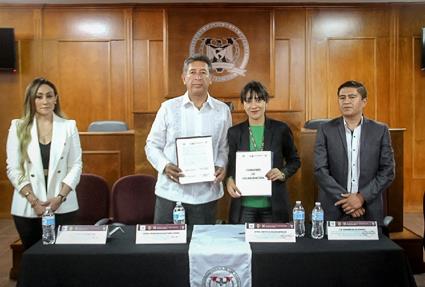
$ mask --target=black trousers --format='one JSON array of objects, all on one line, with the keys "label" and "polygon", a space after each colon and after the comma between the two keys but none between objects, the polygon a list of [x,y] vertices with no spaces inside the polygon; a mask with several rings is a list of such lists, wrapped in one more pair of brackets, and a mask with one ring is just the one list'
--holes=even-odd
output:
[{"label": "black trousers", "polygon": [[[41,217],[36,218],[32,218],[17,216],[13,216],[14,222],[19,235],[25,250],[27,249],[37,242],[42,238],[42,234]],[[74,224],[74,220],[77,213],[77,211],[61,214],[55,214],[55,219],[56,227],[60,225],[70,225]]]},{"label": "black trousers", "polygon": [[[185,216],[186,224],[190,225],[201,224],[215,224],[216,218],[217,204],[217,200],[202,204],[191,204],[181,203],[185,209]],[[154,224],[169,224],[173,223],[173,217],[172,219],[173,210],[177,202],[175,202],[156,196],[156,200],[154,218]]]}]

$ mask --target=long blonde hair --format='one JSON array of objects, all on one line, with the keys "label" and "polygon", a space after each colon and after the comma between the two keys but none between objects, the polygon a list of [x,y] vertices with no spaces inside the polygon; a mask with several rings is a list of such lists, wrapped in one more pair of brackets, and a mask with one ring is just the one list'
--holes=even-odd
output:
[{"label": "long blonde hair", "polygon": [[25,161],[29,161],[27,149],[29,144],[31,140],[31,129],[34,121],[34,117],[36,112],[35,104],[35,100],[38,90],[41,85],[47,85],[52,88],[56,97],[57,97],[55,106],[54,111],[55,114],[63,118],[65,118],[61,110],[57,90],[54,84],[46,79],[39,77],[33,80],[26,88],[24,104],[24,109],[23,114],[21,118],[17,127],[17,133],[19,141],[19,147],[20,161],[19,163],[22,176],[21,176],[19,181],[22,182],[25,177],[25,171],[24,167]]}]

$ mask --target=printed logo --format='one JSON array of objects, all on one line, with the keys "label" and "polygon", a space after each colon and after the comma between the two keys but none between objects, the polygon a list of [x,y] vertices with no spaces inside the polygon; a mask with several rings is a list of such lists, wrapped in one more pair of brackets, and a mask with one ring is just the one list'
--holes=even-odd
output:
[{"label": "printed logo", "polygon": [[[212,22],[205,25],[198,30],[193,37],[190,46],[190,55],[199,54],[205,55],[211,60],[214,73],[213,72],[212,80],[218,82],[223,82],[231,80],[239,76],[245,76],[247,66],[250,52],[248,40],[244,34],[239,28],[232,24],[227,22]],[[215,36],[220,34],[224,36],[219,37]]]},{"label": "printed logo", "polygon": [[216,266],[206,272],[203,278],[201,286],[208,287],[241,287],[241,281],[236,271],[228,267],[222,266]]}]

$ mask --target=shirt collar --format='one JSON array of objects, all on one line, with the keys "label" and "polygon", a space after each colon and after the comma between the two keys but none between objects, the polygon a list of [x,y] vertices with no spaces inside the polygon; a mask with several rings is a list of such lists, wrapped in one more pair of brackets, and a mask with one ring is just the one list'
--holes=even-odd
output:
[{"label": "shirt collar", "polygon": [[[190,99],[187,90],[183,97],[183,100],[182,105],[186,107],[186,106],[190,105],[194,106]],[[206,105],[209,105],[213,110],[214,108],[214,104],[211,97],[208,92],[207,96]]]},{"label": "shirt collar", "polygon": [[[344,126],[346,130],[350,130],[346,121],[344,117],[343,116],[343,120]],[[363,123],[364,118],[362,114],[361,118],[360,123],[356,128],[361,127]]]}]

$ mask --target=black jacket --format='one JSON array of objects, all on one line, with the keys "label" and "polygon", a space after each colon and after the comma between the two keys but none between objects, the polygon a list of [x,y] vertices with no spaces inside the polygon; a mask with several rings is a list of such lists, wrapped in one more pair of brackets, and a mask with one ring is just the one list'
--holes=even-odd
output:
[{"label": "black jacket", "polygon": [[[293,139],[292,133],[289,127],[286,123],[268,118],[265,119],[264,141],[264,151],[273,151],[273,168],[277,168],[285,173],[286,179],[290,178],[297,170],[301,164]],[[236,151],[249,151],[249,144],[250,140],[249,131],[249,123],[246,121],[230,128],[227,135],[229,146],[228,166],[227,168],[228,176],[235,178]],[[289,212],[290,208],[286,183],[276,179],[272,184],[272,194],[271,201],[273,222],[290,222]],[[241,207],[241,198],[236,199],[232,198],[229,219],[230,223],[235,224],[240,223]]]}]

